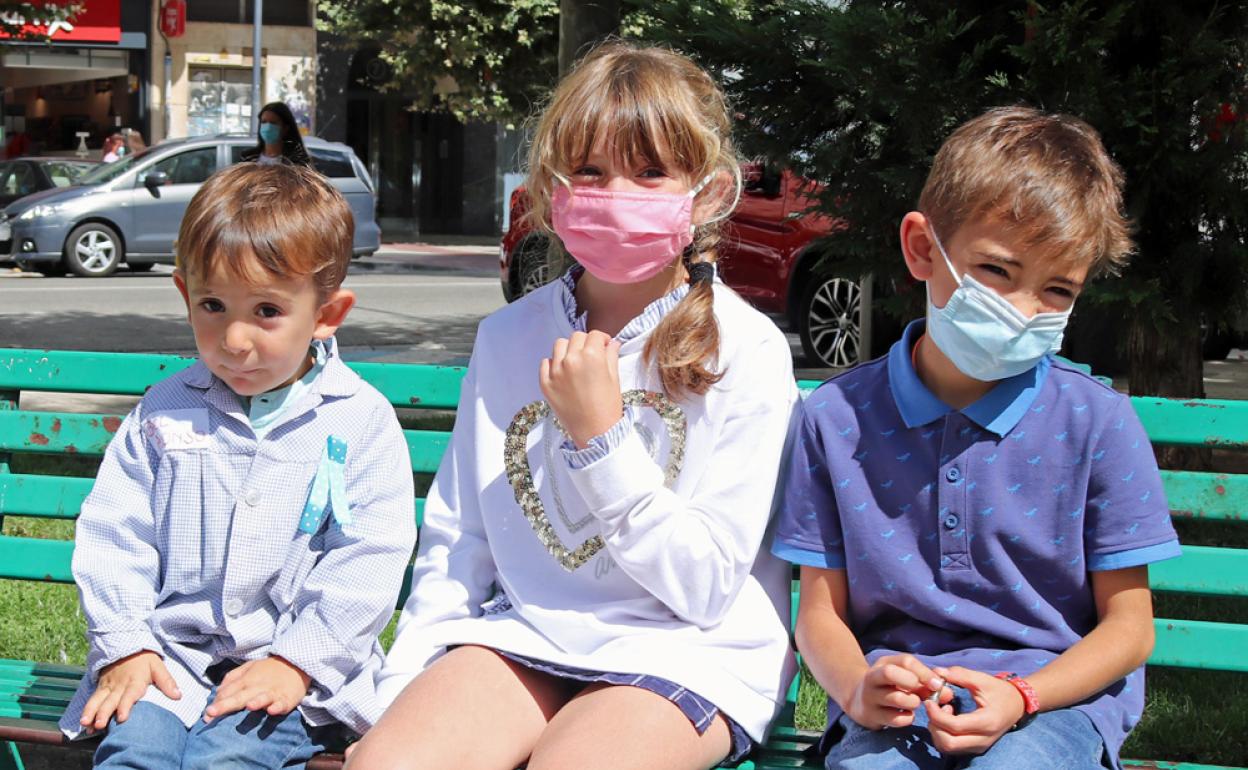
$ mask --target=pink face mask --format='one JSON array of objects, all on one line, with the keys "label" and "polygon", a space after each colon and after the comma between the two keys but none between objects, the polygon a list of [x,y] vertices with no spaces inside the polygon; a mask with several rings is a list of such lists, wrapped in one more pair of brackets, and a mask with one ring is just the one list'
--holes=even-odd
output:
[{"label": "pink face mask", "polygon": [[652,192],[619,192],[590,187],[577,187],[574,193],[562,185],[557,186],[552,198],[552,225],[568,252],[595,277],[609,283],[624,284],[642,282],[656,275],[675,260],[693,240],[692,207],[694,197],[714,176],[709,174],[687,194]]}]

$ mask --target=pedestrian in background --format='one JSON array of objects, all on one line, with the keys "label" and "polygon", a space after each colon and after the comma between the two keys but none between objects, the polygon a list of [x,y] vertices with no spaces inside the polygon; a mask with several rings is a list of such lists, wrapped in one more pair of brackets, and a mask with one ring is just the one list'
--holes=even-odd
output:
[{"label": "pedestrian in background", "polygon": [[269,165],[286,161],[297,165],[310,166],[311,162],[302,141],[301,134],[289,106],[280,101],[267,104],[262,108],[260,115],[257,146],[243,152],[241,160]]},{"label": "pedestrian in background", "polygon": [[115,133],[106,138],[102,146],[102,162],[109,163],[116,161],[122,156],[124,141],[121,135]]}]

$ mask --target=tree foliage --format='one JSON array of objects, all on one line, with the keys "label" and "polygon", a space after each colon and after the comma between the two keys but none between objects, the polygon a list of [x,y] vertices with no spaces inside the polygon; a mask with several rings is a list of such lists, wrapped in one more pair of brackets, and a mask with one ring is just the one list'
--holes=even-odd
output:
[{"label": "tree foliage", "polygon": [[1050,2],[963,0],[953,4],[935,0],[823,2],[819,0],[780,0],[758,3],[745,21],[734,21],[727,2],[704,2],[701,15],[691,15],[674,0],[651,3],[649,36],[686,50],[720,73],[742,117],[742,135],[747,149],[779,160],[827,185],[820,207],[852,224],[827,245],[837,271],[848,276],[901,270],[897,231],[901,216],[914,206],[936,149],[955,126],[994,105],[1021,103],[1082,117],[1097,128],[1127,177],[1126,202],[1137,229],[1138,253],[1121,279],[1100,283],[1087,299],[1118,303],[1151,348],[1131,363],[1133,380],[1146,381],[1142,369],[1199,368],[1199,351],[1167,351],[1155,343],[1182,331],[1186,339],[1203,319],[1216,321],[1230,317],[1248,295],[1248,195],[1248,70],[1248,0],[1194,0],[1184,3],[1071,0]]},{"label": "tree foliage", "polygon": [[477,118],[516,122],[528,114],[557,77],[558,25],[559,0],[469,0],[465,2],[447,2],[443,0],[320,0],[318,7],[318,28],[346,37],[353,45],[376,44],[391,73],[381,88],[399,92],[409,97],[414,110],[446,110],[462,120]]}]

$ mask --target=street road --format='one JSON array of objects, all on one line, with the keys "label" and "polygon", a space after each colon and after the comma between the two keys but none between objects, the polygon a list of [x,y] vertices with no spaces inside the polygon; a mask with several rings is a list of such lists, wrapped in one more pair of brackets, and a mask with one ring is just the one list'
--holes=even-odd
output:
[{"label": "street road", "polygon": [[[338,337],[346,359],[466,365],[479,320],[504,304],[498,278],[496,249],[485,246],[388,246],[373,256],[354,261],[346,285],[357,292],[358,303]],[[158,266],[148,274],[119,273],[106,279],[46,278],[0,265],[0,347],[97,350],[194,354],[194,344],[180,296],[171,282],[172,267]],[[1209,398],[1248,398],[1248,354],[1242,359],[1205,363],[1205,385]],[[836,373],[832,370],[804,368],[796,334],[789,333],[798,378],[822,380]],[[41,408],[82,409],[79,397]],[[96,410],[125,411],[125,398],[112,407],[98,406]],[[1125,387],[1125,379],[1114,384]]]},{"label": "street road", "polygon": [[[357,304],[338,336],[346,359],[466,365],[479,320],[504,304],[497,273],[497,251],[484,247],[436,248],[432,253],[386,250],[354,262],[345,285],[357,293]],[[147,352],[194,353],[194,343],[181,298],[171,280],[172,267],[156,266],[150,274],[129,274],[123,270],[104,279],[48,278],[0,268],[0,347],[9,347]]]}]

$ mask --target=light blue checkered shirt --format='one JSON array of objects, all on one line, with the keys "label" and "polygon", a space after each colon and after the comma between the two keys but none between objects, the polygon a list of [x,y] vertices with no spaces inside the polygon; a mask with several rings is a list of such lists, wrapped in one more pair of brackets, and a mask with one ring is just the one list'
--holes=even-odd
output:
[{"label": "light blue checkered shirt", "polygon": [[[73,568],[88,626],[88,672],[60,724],[70,737],[80,734],[78,720],[104,666],[145,649],[161,653],[183,696],[172,701],[151,686],[143,699],[174,712],[188,727],[203,714],[211,686],[204,671],[221,660],[246,661],[277,655],[295,664],[314,680],[299,710],[313,726],[337,720],[361,733],[380,717],[373,679],[384,655],[376,637],[391,617],[415,540],[414,494],[408,449],[391,405],[342,362],[332,342],[324,370],[260,441],[256,439],[240,398],[200,363],[154,386],[125,420],[110,445],[78,520]],[[329,436],[346,441],[345,482],[352,521],[341,527],[330,511],[314,535],[297,528]]]}]

